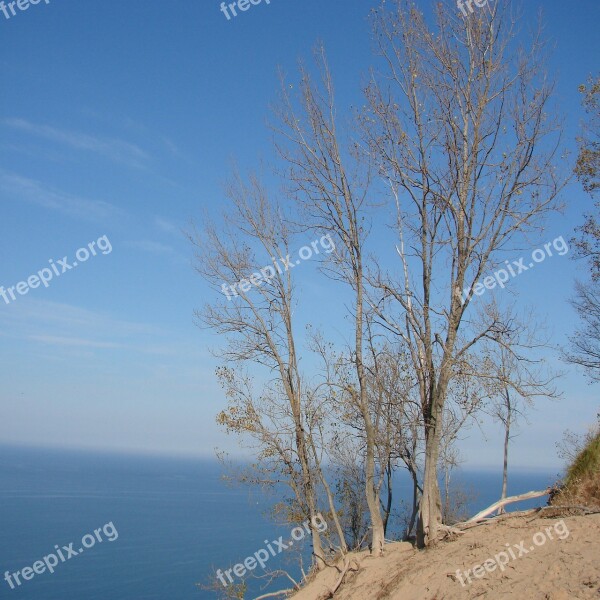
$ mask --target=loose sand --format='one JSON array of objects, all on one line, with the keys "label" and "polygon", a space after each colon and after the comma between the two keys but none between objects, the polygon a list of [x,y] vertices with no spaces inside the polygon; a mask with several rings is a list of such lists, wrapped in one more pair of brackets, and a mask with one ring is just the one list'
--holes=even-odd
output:
[{"label": "loose sand", "polygon": [[[545,517],[536,515],[518,516],[472,528],[454,540],[441,542],[434,548],[424,551],[415,550],[409,543],[389,544],[385,557],[373,559],[365,552],[352,556],[360,565],[359,571],[348,575],[346,581],[333,597],[337,600],[441,600],[481,598],[491,600],[518,598],[529,600],[565,600],[594,598],[600,600],[600,514],[584,516]],[[515,558],[511,557],[503,572],[497,568],[478,579],[471,574],[471,584],[463,574],[464,588],[457,577],[456,570],[464,572],[504,551],[508,551],[507,544],[512,548]],[[323,597],[325,590],[332,587],[339,575],[334,569],[328,569],[293,597],[294,600],[316,600]],[[561,519],[570,534],[562,540],[556,532],[562,533]],[[548,539],[546,528],[551,528],[552,540]],[[526,554],[517,548],[522,540]],[[539,533],[535,540],[540,546],[534,546],[534,534]]]}]

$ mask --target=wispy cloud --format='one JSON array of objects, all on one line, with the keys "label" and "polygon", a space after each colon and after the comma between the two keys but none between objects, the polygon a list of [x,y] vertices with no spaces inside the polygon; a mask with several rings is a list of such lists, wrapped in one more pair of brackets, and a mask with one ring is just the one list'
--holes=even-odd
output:
[{"label": "wispy cloud", "polygon": [[189,265],[189,259],[169,245],[163,243],[150,240],[137,240],[135,241],[127,241],[122,244],[124,245],[157,256],[163,256],[172,258],[177,263],[182,265],[184,264]]},{"label": "wispy cloud", "polygon": [[128,241],[124,243],[124,245],[144,251],[152,254],[163,255],[170,255],[172,256],[177,254],[175,250],[170,246],[158,242],[146,240],[141,240],[137,241]]},{"label": "wispy cloud", "polygon": [[[121,337],[137,335],[159,336],[164,335],[165,331],[156,326],[148,324],[121,320],[101,311],[91,310],[64,303],[28,298],[24,298],[22,303],[11,305],[10,309],[0,310],[0,322],[11,322],[21,331],[25,329],[24,325],[29,324],[35,331],[31,333],[39,333],[40,328],[44,326],[58,328],[62,334],[67,333],[76,337],[89,337],[90,331],[95,335],[109,335],[113,332]],[[84,330],[88,332],[87,336],[78,336],[73,332],[80,332]]]},{"label": "wispy cloud", "polygon": [[28,298],[18,305],[4,308],[0,306],[0,326],[8,338],[24,340],[44,346],[50,346],[67,351],[86,350],[122,350],[139,354],[168,356],[177,354],[180,340],[174,339],[172,333],[157,326],[146,323],[122,320],[104,312],[87,309],[67,304]]},{"label": "wispy cloud", "polygon": [[24,119],[10,118],[2,121],[4,126],[14,129],[61,144],[68,146],[74,149],[88,151],[125,165],[137,168],[146,168],[150,156],[137,145],[119,139],[94,136],[88,134],[66,130],[62,130],[51,126],[35,124]]},{"label": "wispy cloud", "polygon": [[46,186],[39,182],[16,174],[0,170],[0,190],[9,196],[44,208],[58,211],[73,217],[82,218],[90,220],[103,220],[121,213],[120,209],[107,202],[89,199],[72,195]]},{"label": "wispy cloud", "polygon": [[143,136],[150,146],[159,153],[166,149],[170,155],[180,160],[184,160],[188,162],[193,162],[184,154],[173,140],[151,129],[142,123],[130,117],[120,114],[117,116],[111,114],[88,108],[81,109],[81,114],[89,119],[93,119],[108,125],[113,128],[118,128],[131,132],[137,136]]},{"label": "wispy cloud", "polygon": [[163,232],[175,235],[180,235],[180,229],[174,224],[166,219],[157,216],[155,219],[155,225]]},{"label": "wispy cloud", "polygon": [[27,339],[53,345],[81,347],[100,348],[122,348],[125,347],[121,344],[110,342],[102,342],[86,339],[55,336],[41,335],[30,335]]}]

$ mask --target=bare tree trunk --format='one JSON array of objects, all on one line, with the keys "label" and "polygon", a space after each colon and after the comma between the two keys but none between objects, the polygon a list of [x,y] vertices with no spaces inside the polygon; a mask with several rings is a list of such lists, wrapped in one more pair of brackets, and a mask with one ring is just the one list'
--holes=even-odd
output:
[{"label": "bare tree trunk", "polygon": [[417,474],[415,470],[410,470],[413,481],[413,489],[412,510],[410,519],[406,529],[405,538],[408,539],[411,535],[414,528],[418,512],[419,506],[419,488]]},{"label": "bare tree trunk", "polygon": [[[508,389],[505,389],[506,408],[507,410],[505,421],[504,457],[503,470],[503,480],[502,485],[501,500],[506,499],[507,489],[507,481],[508,459],[508,451],[510,435],[511,419],[511,412],[512,412],[510,396]],[[504,505],[499,509],[498,514],[501,514],[505,512]]]},{"label": "bare tree trunk", "polygon": [[371,417],[368,395],[368,386],[363,359],[364,354],[363,345],[363,339],[365,332],[364,293],[364,276],[362,254],[362,242],[358,236],[360,226],[350,201],[347,200],[345,212],[349,223],[348,228],[352,242],[348,245],[352,258],[352,268],[354,275],[354,280],[350,283],[356,288],[355,346],[355,365],[359,386],[360,408],[365,429],[366,440],[365,489],[367,504],[369,509],[372,533],[371,544],[371,551],[374,556],[380,556],[383,552],[385,541],[384,523],[381,516],[379,488],[376,478],[375,455],[377,433]]},{"label": "bare tree trunk", "polygon": [[391,461],[388,461],[386,468],[386,475],[387,497],[386,505],[384,508],[384,515],[383,519],[384,531],[384,536],[387,535],[387,529],[390,515],[393,503],[393,492],[392,488],[393,478],[392,479],[393,472],[392,468]]},{"label": "bare tree trunk", "polygon": [[449,524],[450,510],[450,466],[445,464],[444,469],[444,496],[443,517],[443,521],[445,524]]},{"label": "bare tree trunk", "polygon": [[322,478],[322,482],[324,486],[328,500],[330,510],[338,536],[342,553],[346,553],[348,549],[343,530],[335,507],[335,503],[334,498],[329,485],[324,475]]},{"label": "bare tree trunk", "polygon": [[338,536],[342,553],[346,553],[348,549],[343,529],[340,522],[335,505],[335,500],[332,492],[324,472],[314,443],[314,439],[311,436],[311,444],[316,466],[326,493],[331,514]]},{"label": "bare tree trunk", "polygon": [[420,503],[419,518],[417,526],[417,543],[420,548],[429,545],[437,538],[437,531],[442,522],[442,504],[437,474],[441,437],[441,430],[442,424],[441,411],[437,410],[435,415],[426,420],[425,445],[425,465],[423,483],[423,492]]},{"label": "bare tree trunk", "polygon": [[[385,542],[384,524],[381,516],[379,494],[377,490],[375,468],[374,443],[367,444],[366,461],[366,488],[365,490],[367,503],[371,520],[372,535],[371,540],[371,553],[375,556],[379,556],[383,553],[383,549]],[[374,433],[372,423],[369,428],[371,432],[372,439],[374,440]]]},{"label": "bare tree trunk", "polygon": [[296,442],[298,450],[298,454],[303,474],[303,485],[309,510],[310,522],[310,528],[312,536],[313,553],[316,558],[317,569],[320,570],[325,567],[323,550],[321,540],[320,533],[315,523],[318,512],[316,505],[316,496],[313,484],[313,473],[311,473],[310,464],[306,444],[306,440],[299,417],[296,427]]},{"label": "bare tree trunk", "polygon": [[282,360],[278,366],[283,384],[289,398],[294,422],[297,453],[301,468],[303,479],[303,489],[309,512],[313,548],[313,552],[316,559],[316,565],[318,570],[325,568],[324,558],[320,534],[315,523],[318,512],[315,485],[315,475],[312,470],[308,449],[307,435],[303,424],[302,401],[302,386],[299,371],[292,322],[291,313],[288,309],[283,315],[287,341],[288,357],[288,362],[286,366]]}]

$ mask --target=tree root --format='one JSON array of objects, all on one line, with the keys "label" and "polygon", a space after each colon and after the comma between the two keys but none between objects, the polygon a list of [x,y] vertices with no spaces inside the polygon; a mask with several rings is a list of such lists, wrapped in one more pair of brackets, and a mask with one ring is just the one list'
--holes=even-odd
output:
[{"label": "tree root", "polygon": [[359,564],[354,560],[351,561],[347,558],[345,558],[343,568],[336,567],[336,568],[340,574],[333,588],[332,588],[323,594],[319,595],[316,600],[328,600],[332,599],[342,584],[345,577],[348,571],[353,572],[357,572],[359,569]]}]

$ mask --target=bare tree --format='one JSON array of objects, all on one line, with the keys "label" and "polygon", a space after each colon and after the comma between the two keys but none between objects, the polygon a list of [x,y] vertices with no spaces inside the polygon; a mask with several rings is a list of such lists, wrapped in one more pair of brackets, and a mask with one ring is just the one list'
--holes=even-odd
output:
[{"label": "bare tree", "polygon": [[594,382],[600,381],[600,285],[598,281],[585,282],[577,281],[575,285],[575,295],[571,301],[582,322],[577,332],[570,337],[570,345],[564,354],[567,361],[571,363],[582,367],[590,380]]},{"label": "bare tree", "polygon": [[[386,536],[390,517],[394,503],[393,491],[394,475],[398,468],[407,469],[413,483],[412,508],[403,537],[408,537],[411,533],[415,522],[418,506],[418,498],[421,491],[419,480],[419,457],[422,449],[421,424],[421,416],[415,396],[415,379],[408,357],[401,347],[394,347],[386,341],[379,346],[369,343],[370,359],[367,364],[369,375],[370,400],[373,405],[372,411],[377,433],[377,440],[376,444],[379,469],[383,477],[383,484],[385,491],[385,503],[382,497],[382,509]],[[368,338],[372,342],[373,336]]]},{"label": "bare tree", "polygon": [[443,518],[437,470],[448,390],[458,361],[502,326],[492,318],[477,328],[468,319],[467,310],[473,299],[473,289],[486,272],[502,264],[502,251],[513,247],[540,226],[543,215],[554,208],[565,179],[557,173],[559,123],[549,117],[552,86],[546,76],[541,38],[536,34],[529,48],[515,51],[515,24],[507,0],[498,0],[463,18],[451,5],[436,3],[433,22],[406,0],[397,0],[389,11],[384,5],[374,16],[375,36],[385,72],[374,72],[367,91],[368,109],[362,118],[365,148],[387,184],[397,210],[399,276],[379,268],[370,279],[381,295],[372,299],[372,305],[386,326],[402,339],[408,349],[418,383],[425,439],[425,463],[418,532],[420,546],[435,542]]},{"label": "bare tree", "polygon": [[[541,326],[536,323],[534,315],[529,312],[524,318],[511,318],[508,326],[491,341],[487,345],[484,363],[487,385],[487,395],[491,401],[490,414],[502,423],[504,429],[503,470],[501,500],[507,498],[508,462],[511,431],[517,426],[519,417],[524,417],[528,408],[532,407],[536,398],[554,399],[560,396],[554,387],[553,383],[560,373],[552,371],[541,358],[534,357],[534,353],[543,348],[549,348],[547,341],[542,339]],[[499,514],[504,512],[504,506],[499,509]]]},{"label": "bare tree", "polygon": [[[600,74],[588,79],[587,85],[581,85],[579,89],[583,96],[583,105],[588,118],[583,124],[582,134],[578,138],[579,152],[575,172],[585,191],[594,197],[596,192],[600,187]],[[582,255],[589,255],[593,260],[595,275],[600,276],[600,252],[597,245],[600,240],[598,233],[598,226],[594,216],[588,215],[585,225],[578,229],[582,236],[577,244],[577,248]],[[596,203],[596,209],[600,208]]]},{"label": "bare tree", "polygon": [[[324,566],[320,533],[313,522],[318,513],[318,488],[320,476],[311,457],[311,433],[306,418],[313,408],[308,404],[312,396],[307,393],[308,385],[300,373],[293,316],[294,288],[291,270],[278,267],[282,260],[289,260],[293,236],[280,206],[270,200],[259,180],[254,176],[247,185],[237,173],[226,190],[233,210],[223,216],[223,227],[218,229],[208,220],[202,234],[192,231],[189,236],[197,251],[196,271],[215,289],[221,289],[222,285],[239,282],[235,296],[215,301],[196,313],[200,323],[225,336],[226,346],[217,351],[232,367],[226,366],[218,371],[229,401],[229,407],[218,416],[218,421],[229,431],[251,439],[260,460],[255,467],[258,473],[254,481],[261,483],[287,482],[293,492],[297,514],[290,516],[290,520],[300,517],[309,519],[317,568]],[[252,379],[244,373],[243,366],[249,363],[266,367],[267,380],[260,391],[256,391]],[[261,285],[253,286],[248,284],[261,278],[254,273],[260,263],[257,252],[269,266]]]},{"label": "bare tree", "polygon": [[352,294],[351,310],[353,325],[350,359],[354,369],[355,382],[347,389],[358,409],[365,435],[365,493],[371,525],[371,550],[376,557],[382,553],[384,544],[384,526],[380,508],[380,487],[376,461],[376,444],[377,432],[370,409],[367,375],[365,363],[365,339],[369,332],[367,324],[367,306],[365,302],[365,245],[369,230],[367,224],[367,197],[371,181],[370,169],[351,147],[347,150],[337,129],[334,88],[323,50],[315,52],[321,80],[315,83],[307,69],[301,65],[300,105],[299,110],[294,104],[286,84],[282,84],[282,102],[277,114],[279,122],[276,128],[282,141],[277,148],[287,167],[286,175],[290,183],[290,191],[295,197],[307,227],[331,235],[335,241],[336,251],[330,255],[329,276],[349,286]]},{"label": "bare tree", "polygon": [[[600,210],[599,200],[594,201],[594,212],[586,212],[584,224],[577,228],[578,237],[572,240],[576,253],[576,258],[586,258],[591,268],[591,279],[585,282],[577,281],[575,289],[575,295],[571,302],[583,324],[574,335],[570,337],[570,347],[565,353],[565,357],[568,362],[582,367],[591,381],[600,381],[600,227],[597,214]],[[600,185],[600,75],[589,79],[588,86],[582,85],[579,90],[584,94],[583,104],[589,119],[583,124],[583,134],[578,138],[579,152],[575,173],[586,191],[594,198]]]}]

